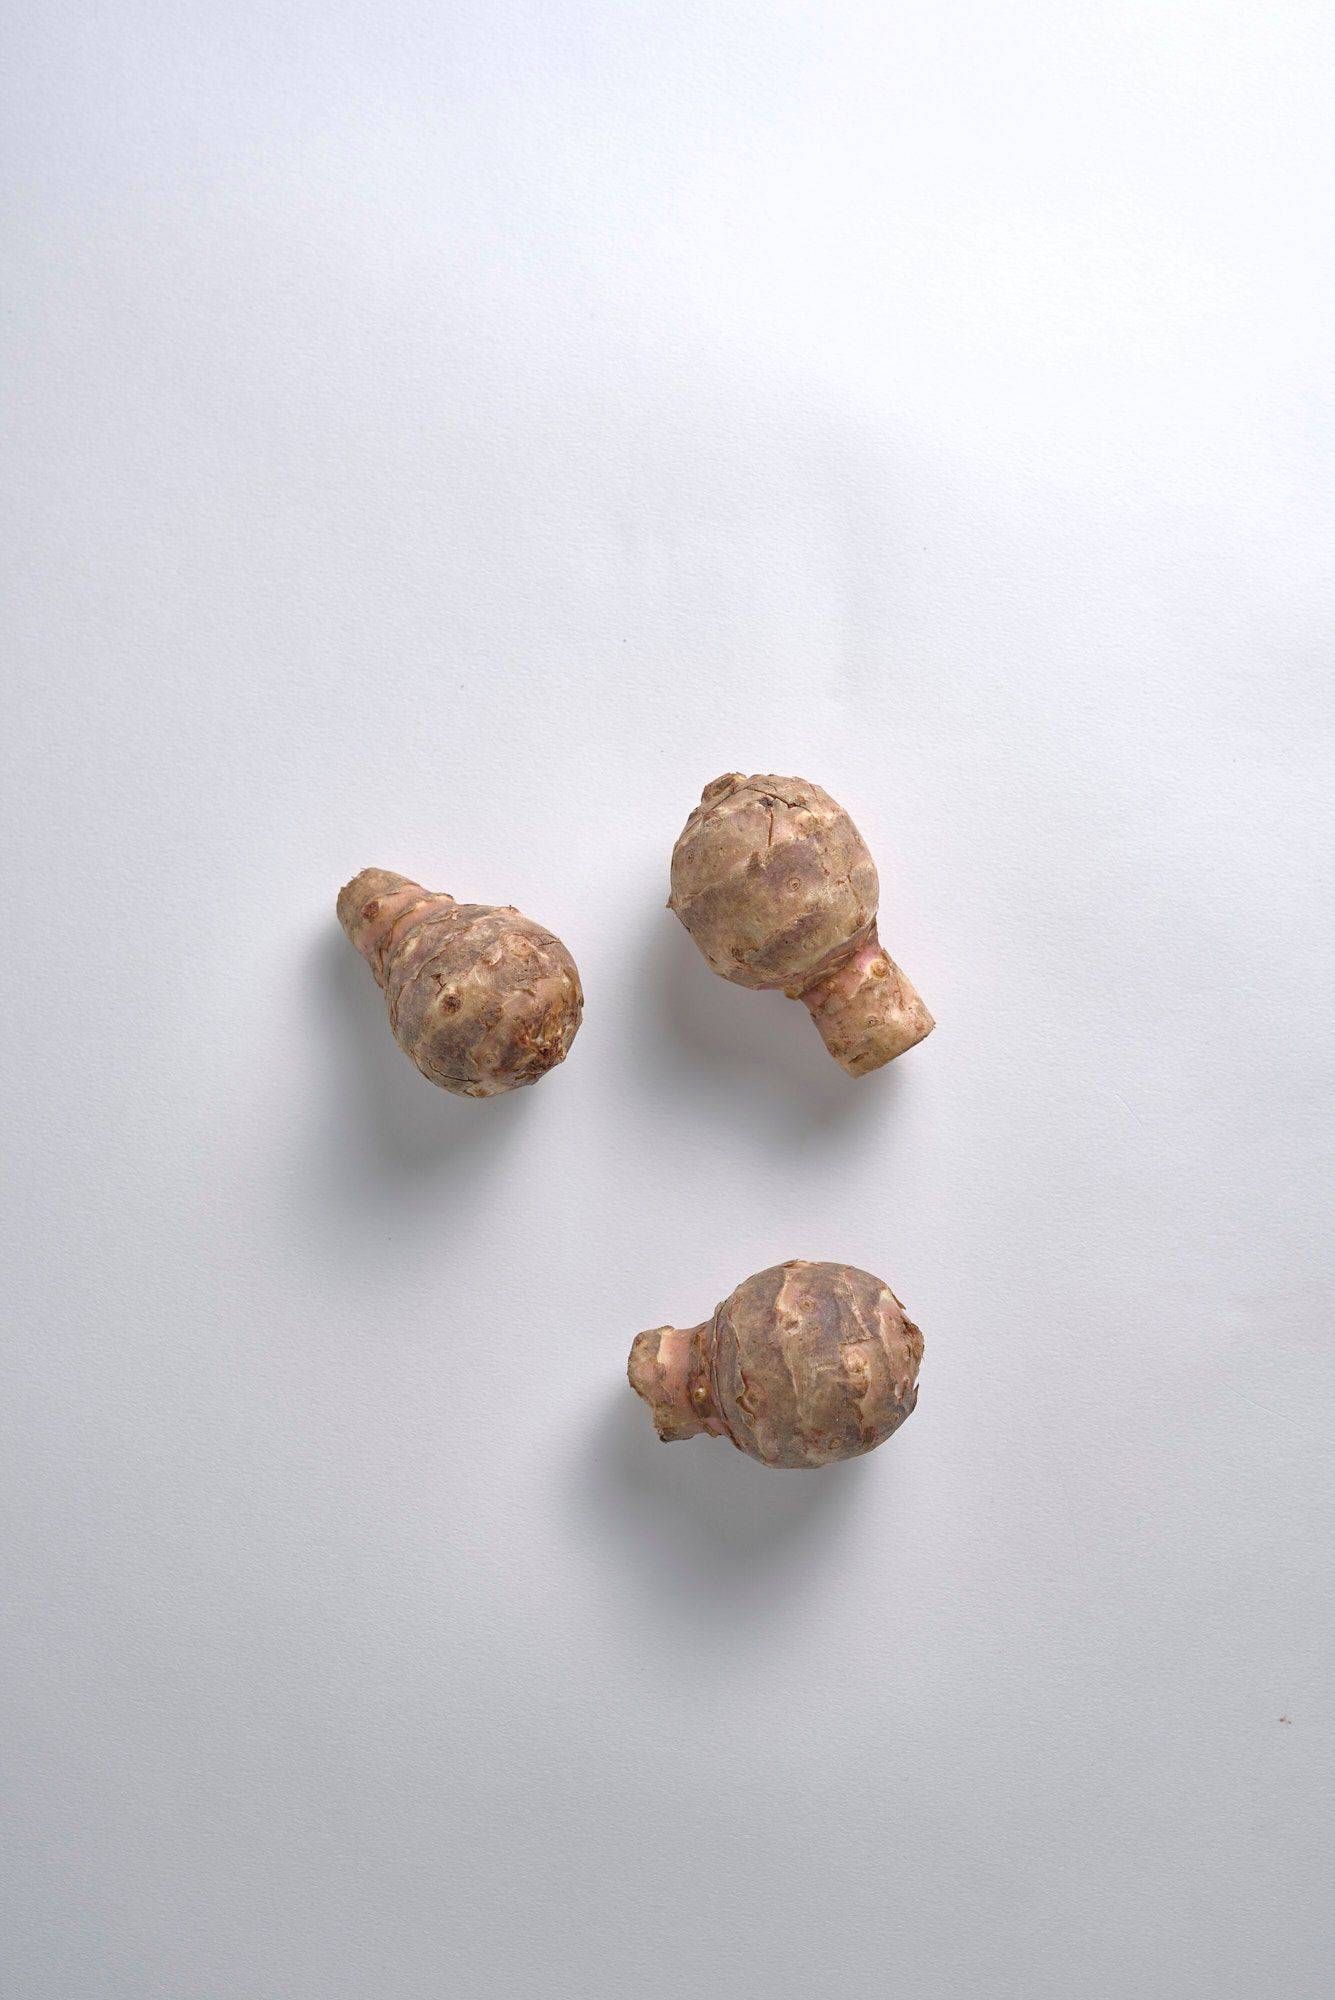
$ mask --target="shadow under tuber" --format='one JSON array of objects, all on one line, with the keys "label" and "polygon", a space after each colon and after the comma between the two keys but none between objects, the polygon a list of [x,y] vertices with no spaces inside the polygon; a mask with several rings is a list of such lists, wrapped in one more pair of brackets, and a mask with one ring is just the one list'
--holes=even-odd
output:
[{"label": "shadow under tuber", "polygon": [[848,813],[819,787],[801,778],[730,773],[707,785],[672,854],[670,904],[715,973],[753,989],[778,989],[805,1002],[833,1058],[854,1077],[877,1069],[925,1038],[935,1023],[916,990],[881,946],[877,932],[878,878],[870,853]]},{"label": "shadow under tuber", "polygon": [[582,1017],[582,989],[573,957],[558,938],[511,907],[463,904],[390,871],[364,869],[338,893],[337,912],[343,930],[369,964],[385,995],[393,1037],[427,1079],[449,1092],[472,1098],[491,1097],[535,1082],[566,1057]]},{"label": "shadow under tuber", "polygon": [[659,1327],[637,1335],[627,1364],[630,1384],[650,1407],[660,1439],[671,1442],[700,1434],[728,1437],[737,1448],[766,1465],[789,1468],[815,1467],[867,1453],[888,1439],[914,1409],[924,1339],[888,1286],[865,1271],[843,1264],[794,1260],[749,1277],[718,1306],[712,1318],[692,1328]]}]

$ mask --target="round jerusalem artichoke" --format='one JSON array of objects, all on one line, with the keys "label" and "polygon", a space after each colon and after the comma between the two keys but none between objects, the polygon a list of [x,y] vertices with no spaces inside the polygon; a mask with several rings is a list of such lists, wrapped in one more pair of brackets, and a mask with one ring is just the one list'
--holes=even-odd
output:
[{"label": "round jerusalem artichoke", "polygon": [[636,1336],[627,1367],[631,1386],[649,1404],[660,1439],[670,1442],[704,1432],[728,1437],[740,1450],[767,1465],[794,1468],[818,1466],[871,1451],[894,1432],[914,1408],[924,1339],[887,1286],[864,1271],[845,1265],[794,1260],[747,1278],[716,1310],[712,1319],[692,1328],[661,1327]]},{"label": "round jerusalem artichoke", "polygon": [[889,1062],[925,1037],[935,1023],[917,992],[881,946],[877,933],[878,877],[870,853],[848,813],[819,787],[800,778],[731,773],[707,785],[672,852],[670,904],[715,972],[744,987],[780,990],[805,1002],[830,1052],[847,1072],[859,1077]]},{"label": "round jerusalem artichoke", "polygon": [[337,912],[344,931],[370,965],[386,997],[393,1036],[424,1076],[448,1091],[471,1098],[490,1097],[537,1081],[565,1057],[581,1021],[582,993],[576,963],[559,939],[512,908],[457,903],[449,895],[432,893],[397,873],[374,868],[361,871],[338,895]]}]

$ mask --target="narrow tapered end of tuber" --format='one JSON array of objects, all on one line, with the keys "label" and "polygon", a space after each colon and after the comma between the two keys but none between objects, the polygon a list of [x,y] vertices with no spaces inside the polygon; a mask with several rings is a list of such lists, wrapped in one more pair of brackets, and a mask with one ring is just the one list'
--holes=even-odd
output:
[{"label": "narrow tapered end of tuber", "polygon": [[368,957],[375,941],[387,932],[393,920],[395,906],[401,902],[404,892],[418,887],[399,873],[378,868],[365,868],[339,890],[336,906],[338,919],[349,940]]},{"label": "narrow tapered end of tuber", "polygon": [[428,899],[428,893],[422,886],[395,872],[377,868],[362,870],[339,891],[336,908],[339,921],[346,935],[371,966],[378,980],[383,984],[385,949],[395,924],[414,904]]},{"label": "narrow tapered end of tuber", "polygon": [[703,1330],[663,1327],[639,1333],[633,1342],[628,1365],[628,1377],[632,1387],[650,1407],[659,1439],[672,1442],[721,1428],[709,1383],[701,1334]]},{"label": "narrow tapered end of tuber", "polygon": [[873,927],[869,940],[801,993],[830,1053],[851,1076],[862,1076],[886,1064],[928,1036],[935,1021],[911,983],[884,950]]}]

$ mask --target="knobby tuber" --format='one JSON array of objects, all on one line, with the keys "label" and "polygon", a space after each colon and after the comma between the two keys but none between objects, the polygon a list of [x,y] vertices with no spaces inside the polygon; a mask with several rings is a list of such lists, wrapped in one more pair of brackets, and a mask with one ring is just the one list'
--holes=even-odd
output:
[{"label": "knobby tuber", "polygon": [[582,990],[576,965],[562,941],[512,908],[458,903],[391,871],[364,869],[338,894],[337,912],[344,931],[370,965],[386,997],[393,1036],[424,1076],[447,1091],[473,1098],[490,1097],[537,1081],[566,1056],[582,1017]]},{"label": "knobby tuber", "polygon": [[914,1408],[924,1339],[887,1286],[866,1272],[846,1265],[795,1260],[751,1276],[721,1303],[710,1320],[690,1329],[663,1327],[638,1334],[627,1367],[631,1385],[650,1406],[660,1439],[671,1442],[705,1432],[728,1437],[740,1450],[767,1465],[794,1468],[818,1466],[871,1451],[894,1432]]},{"label": "knobby tuber", "polygon": [[877,933],[878,877],[871,855],[848,813],[821,788],[800,778],[731,773],[707,785],[672,852],[670,904],[714,971],[733,982],[754,989],[779,989],[806,1004],[830,1052],[847,1072],[859,1077],[887,1063],[924,1038],[935,1023],[917,992],[881,946]]}]

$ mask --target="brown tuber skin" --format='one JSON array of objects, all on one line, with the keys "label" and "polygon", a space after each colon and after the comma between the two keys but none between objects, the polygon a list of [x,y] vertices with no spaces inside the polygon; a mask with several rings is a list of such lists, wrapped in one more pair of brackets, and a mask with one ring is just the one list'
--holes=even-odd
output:
[{"label": "brown tuber skin", "polygon": [[582,992],[576,965],[561,940],[511,907],[460,904],[388,870],[364,869],[338,894],[337,912],[344,931],[370,965],[386,996],[394,1038],[424,1076],[445,1090],[472,1098],[490,1097],[535,1082],[566,1057],[582,1017]]},{"label": "brown tuber skin", "polygon": [[730,773],[708,784],[672,852],[670,904],[715,972],[735,983],[757,989],[778,989],[805,1002],[830,1052],[848,1073],[859,1077],[886,1064],[924,1038],[935,1024],[918,993],[880,945],[877,933],[878,877],[870,853],[848,813],[819,787],[800,778]]},{"label": "brown tuber skin", "polygon": [[750,1277],[722,1302],[710,1320],[690,1329],[663,1327],[638,1334],[627,1367],[631,1385],[650,1406],[660,1439],[674,1441],[705,1432],[728,1437],[742,1451],[768,1466],[808,1468],[863,1454],[886,1441],[915,1407],[923,1338],[889,1288],[868,1273],[847,1265],[794,1260]]}]

